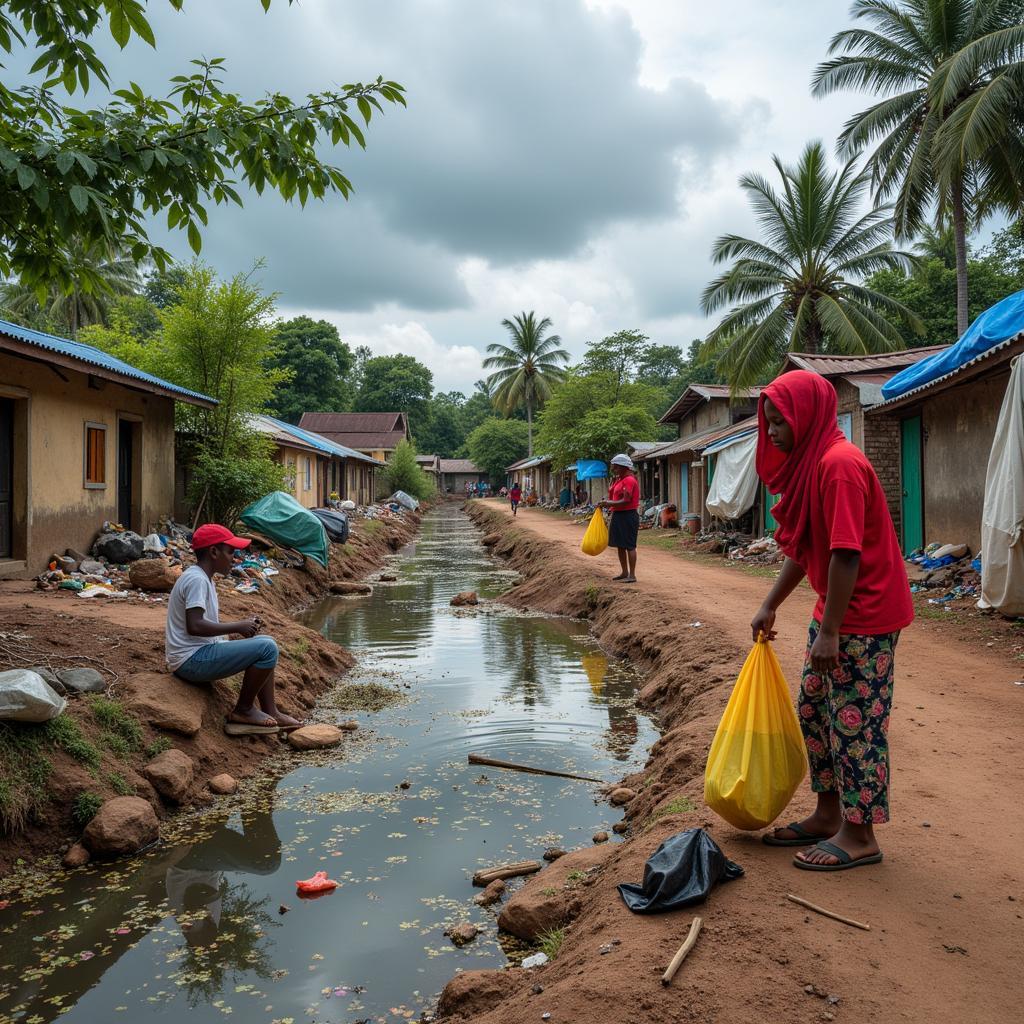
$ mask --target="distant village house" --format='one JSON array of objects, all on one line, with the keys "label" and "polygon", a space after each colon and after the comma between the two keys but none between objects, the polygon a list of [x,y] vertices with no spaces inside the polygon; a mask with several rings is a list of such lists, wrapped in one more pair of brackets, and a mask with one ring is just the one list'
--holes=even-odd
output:
[{"label": "distant village house", "polygon": [[299,428],[320,435],[331,441],[367,455],[380,462],[389,461],[399,443],[410,438],[408,419],[405,412],[365,413],[305,412],[300,419]]}]

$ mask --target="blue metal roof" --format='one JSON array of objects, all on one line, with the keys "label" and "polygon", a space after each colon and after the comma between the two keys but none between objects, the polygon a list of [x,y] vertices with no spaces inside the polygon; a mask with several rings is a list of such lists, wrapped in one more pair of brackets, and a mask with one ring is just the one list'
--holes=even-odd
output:
[{"label": "blue metal roof", "polygon": [[192,400],[204,403],[217,404],[217,400],[205,395],[179,386],[147,373],[93,346],[61,338],[0,319],[0,333],[47,351],[53,352],[143,383],[153,385],[181,396],[183,400]]},{"label": "blue metal roof", "polygon": [[349,458],[367,462],[373,465],[384,466],[382,462],[355,450],[332,441],[321,435],[308,431],[265,414],[261,414],[264,419],[272,423],[281,430],[322,452],[342,458]]}]

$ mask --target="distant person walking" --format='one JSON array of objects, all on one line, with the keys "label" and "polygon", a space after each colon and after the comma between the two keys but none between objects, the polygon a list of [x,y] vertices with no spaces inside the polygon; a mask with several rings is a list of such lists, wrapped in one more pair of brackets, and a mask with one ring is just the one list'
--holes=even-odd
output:
[{"label": "distant person walking", "polygon": [[846,440],[837,425],[837,395],[832,385],[818,374],[794,370],[779,377],[764,389],[760,399],[757,471],[771,492],[783,495],[771,511],[778,524],[775,536],[786,558],[778,578],[751,623],[753,637],[775,638],[776,611],[806,575],[818,598],[810,625],[798,706],[817,804],[813,814],[763,837],[767,845],[811,847],[795,855],[795,866],[806,870],[837,871],[879,862],[883,858],[872,826],[889,821],[890,764],[887,737],[893,689],[894,653],[900,631],[913,620],[913,606],[901,553],[883,491],[871,464],[860,450]]},{"label": "distant person walking", "polygon": [[508,493],[513,516],[516,517],[518,507],[522,499],[522,491],[518,482],[512,484],[512,487]]},{"label": "distant person walking", "polygon": [[640,522],[639,512],[640,492],[639,483],[633,472],[633,462],[627,454],[618,454],[611,459],[611,470],[614,480],[609,489],[609,499],[599,502],[598,507],[612,510],[608,545],[617,549],[621,572],[612,580],[627,583],[636,583],[637,542]]}]

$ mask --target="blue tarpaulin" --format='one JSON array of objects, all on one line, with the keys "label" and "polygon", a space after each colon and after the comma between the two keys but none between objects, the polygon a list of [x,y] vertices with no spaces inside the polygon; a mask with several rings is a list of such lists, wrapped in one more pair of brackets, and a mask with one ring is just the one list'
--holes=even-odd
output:
[{"label": "blue tarpaulin", "polygon": [[576,473],[578,481],[583,481],[593,479],[606,479],[608,475],[607,465],[602,461],[598,460],[587,460],[581,459],[577,461]]},{"label": "blue tarpaulin", "polygon": [[1014,337],[1024,331],[1024,290],[1009,296],[987,310],[978,317],[956,344],[908,367],[895,375],[881,387],[884,400],[894,399],[948,374],[983,354],[995,346]]}]

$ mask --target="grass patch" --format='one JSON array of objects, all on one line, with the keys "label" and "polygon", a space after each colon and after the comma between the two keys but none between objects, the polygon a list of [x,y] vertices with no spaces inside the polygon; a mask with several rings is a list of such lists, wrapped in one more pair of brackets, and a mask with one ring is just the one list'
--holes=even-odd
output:
[{"label": "grass patch", "polygon": [[302,636],[292,645],[287,649],[286,653],[288,657],[297,662],[302,662],[310,650],[311,644],[309,637]]},{"label": "grass patch", "polygon": [[386,526],[382,521],[378,520],[367,519],[360,522],[359,527],[360,531],[369,536],[374,536],[385,530]]},{"label": "grass patch", "polygon": [[589,584],[584,591],[584,604],[589,611],[594,611],[597,607],[600,594],[600,588],[594,584]]},{"label": "grass patch", "polygon": [[578,870],[571,870],[566,877],[566,883],[570,886],[574,886],[586,880],[588,876],[586,872]]},{"label": "grass patch", "polygon": [[0,828],[6,835],[20,832],[35,818],[49,797],[47,784],[53,769],[52,763],[43,750],[43,731],[39,726],[2,723],[0,727]]},{"label": "grass patch", "polygon": [[564,928],[550,930],[542,934],[539,938],[540,951],[544,952],[548,957],[549,960],[554,960],[557,956],[564,941],[565,936],[565,932]]},{"label": "grass patch", "polygon": [[143,740],[142,728],[137,719],[128,712],[118,700],[105,697],[93,697],[89,702],[91,711],[94,718],[104,731],[101,736],[101,741],[116,755],[123,758],[142,749]]},{"label": "grass patch", "polygon": [[102,756],[100,750],[84,736],[77,721],[65,713],[43,725],[42,729],[45,739],[77,761],[94,770],[99,766]]},{"label": "grass patch", "polygon": [[548,887],[541,890],[542,895],[549,897],[552,897],[558,894],[558,889],[552,887]]},{"label": "grass patch", "polygon": [[687,797],[679,797],[659,808],[652,814],[652,819],[655,820],[671,815],[687,813],[691,812],[695,810],[695,806],[691,800]]},{"label": "grass patch", "polygon": [[341,711],[357,711],[378,712],[388,707],[405,701],[406,697],[401,690],[375,683],[348,684],[337,687],[326,697],[326,702],[331,708]]},{"label": "grass patch", "polygon": [[96,815],[103,803],[103,799],[97,794],[87,791],[82,791],[75,799],[72,806],[72,819],[79,828],[84,828]]},{"label": "grass patch", "polygon": [[149,759],[153,759],[161,753],[172,748],[173,744],[171,740],[165,736],[159,736],[147,745],[144,752]]},{"label": "grass patch", "polygon": [[116,793],[121,796],[130,796],[135,795],[135,788],[120,772],[108,772],[105,777],[107,782]]}]

